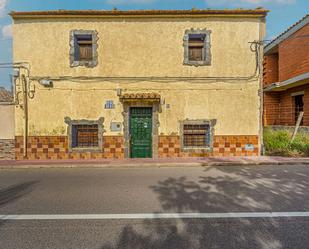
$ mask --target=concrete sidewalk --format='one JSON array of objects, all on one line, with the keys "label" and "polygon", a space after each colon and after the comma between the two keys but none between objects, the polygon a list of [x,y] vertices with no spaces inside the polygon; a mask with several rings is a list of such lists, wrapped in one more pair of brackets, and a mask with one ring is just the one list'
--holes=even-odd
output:
[{"label": "concrete sidewalk", "polygon": [[222,166],[245,165],[309,165],[309,158],[274,157],[264,156],[260,157],[216,157],[194,158],[171,158],[149,159],[116,159],[74,160],[8,160],[0,161],[0,169],[7,168],[58,168],[97,167],[107,168],[120,167],[156,167],[191,166]]}]

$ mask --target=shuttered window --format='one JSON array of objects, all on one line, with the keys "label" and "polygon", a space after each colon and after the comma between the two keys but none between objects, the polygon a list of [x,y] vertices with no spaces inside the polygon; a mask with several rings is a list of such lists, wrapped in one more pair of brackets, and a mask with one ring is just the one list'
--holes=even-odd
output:
[{"label": "shuttered window", "polygon": [[93,124],[89,125],[72,125],[72,148],[76,148],[93,147],[97,147],[99,146],[98,135],[99,134],[98,129],[98,125],[96,124]]},{"label": "shuttered window", "polygon": [[98,62],[98,50],[97,52],[98,46],[98,32],[94,30],[71,30],[70,33],[70,66],[73,67],[83,66],[88,67],[93,67],[97,66]]},{"label": "shuttered window", "polygon": [[206,35],[204,34],[190,34],[189,37],[188,51],[189,53],[189,61],[202,61],[204,60],[203,55],[205,40]]},{"label": "shuttered window", "polygon": [[189,29],[185,31],[185,32],[183,40],[184,52],[184,57],[183,64],[185,65],[198,66],[202,66],[211,65],[211,30],[203,29]]},{"label": "shuttered window", "polygon": [[184,147],[208,147],[210,144],[210,128],[209,124],[184,124],[183,127],[183,143]]},{"label": "shuttered window", "polygon": [[75,60],[78,61],[91,61],[93,58],[93,46],[92,35],[75,35],[75,47],[76,45],[75,52]]}]

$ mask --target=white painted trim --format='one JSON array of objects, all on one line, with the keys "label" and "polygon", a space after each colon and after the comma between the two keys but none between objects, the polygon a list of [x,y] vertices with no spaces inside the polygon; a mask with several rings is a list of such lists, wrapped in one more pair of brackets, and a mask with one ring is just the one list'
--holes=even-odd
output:
[{"label": "white painted trim", "polygon": [[[270,84],[272,85],[267,86],[264,88],[264,92],[272,91],[273,90],[284,87],[288,86],[288,87],[295,83],[296,83],[303,80],[309,79],[309,72],[306,72],[306,73],[299,75],[282,82],[277,82]],[[284,90],[286,90],[285,88]]]},{"label": "white painted trim", "polygon": [[0,215],[0,220],[108,220],[131,219],[204,219],[239,218],[268,218],[291,217],[309,217],[309,212],[232,212],[228,213],[152,213],[130,214],[34,214]]},{"label": "white painted trim", "polygon": [[293,97],[301,95],[304,95],[304,91],[299,91],[297,92],[291,93],[292,98]]}]

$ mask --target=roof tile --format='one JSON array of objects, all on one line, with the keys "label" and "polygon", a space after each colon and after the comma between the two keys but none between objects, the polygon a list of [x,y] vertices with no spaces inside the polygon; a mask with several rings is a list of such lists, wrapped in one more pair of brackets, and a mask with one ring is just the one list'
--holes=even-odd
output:
[{"label": "roof tile", "polygon": [[119,98],[124,99],[160,99],[160,94],[156,93],[127,93],[125,94],[124,94]]},{"label": "roof tile", "polygon": [[32,16],[38,16],[36,17],[45,16],[53,16],[58,17],[56,16],[75,15],[82,15],[105,16],[121,16],[126,15],[124,16],[147,15],[261,15],[266,16],[268,10],[261,8],[257,8],[255,9],[225,9],[221,10],[209,9],[202,9],[180,10],[59,10],[41,11],[21,12],[17,12],[13,11],[9,14],[14,18]]}]

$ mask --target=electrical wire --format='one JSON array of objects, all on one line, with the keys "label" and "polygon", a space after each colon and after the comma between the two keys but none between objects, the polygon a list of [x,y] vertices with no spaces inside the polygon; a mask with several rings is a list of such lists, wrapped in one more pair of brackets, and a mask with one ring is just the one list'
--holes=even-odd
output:
[{"label": "electrical wire", "polygon": [[[161,77],[157,76],[141,77],[113,77],[91,76],[71,76],[49,77],[38,76],[34,77],[30,77],[30,64],[27,62],[16,62],[0,63],[0,68],[23,68],[27,70],[28,78],[29,79],[28,83],[29,85],[31,80],[38,80],[47,79],[55,81],[61,81],[65,80],[80,83],[88,82],[105,81],[111,82],[116,81],[116,82],[123,81],[129,83],[137,83],[143,81],[161,83],[166,82],[170,83],[174,82],[177,83],[181,83],[178,81],[196,83],[205,81],[215,83],[224,81],[224,82],[245,80],[249,82],[254,81],[259,78],[260,72],[259,50],[262,43],[259,41],[250,42],[250,51],[254,52],[255,56],[255,69],[253,74],[249,76],[245,76],[241,77],[240,76],[224,77],[213,77],[209,76],[203,77],[197,77],[169,76]],[[235,91],[233,90],[239,91],[243,90],[242,88],[232,89],[220,89],[216,88],[212,89],[208,88],[164,88],[149,88],[145,89],[139,88],[137,89],[122,89],[126,91],[131,90],[136,90],[175,91]],[[53,87],[52,89],[58,90],[75,91],[101,91],[99,90],[105,91],[109,90],[111,91],[115,91],[115,88],[108,89],[106,88],[81,89],[65,88]],[[40,90],[50,90],[50,88],[37,88]],[[29,95],[31,93],[27,93],[31,99],[35,96],[32,92],[33,97]],[[24,67],[26,63],[28,67]]]},{"label": "electrical wire", "polygon": [[[63,76],[55,77],[47,76],[49,77],[39,76],[34,76],[30,77],[30,80],[36,80],[41,81],[39,80],[45,79],[55,81],[63,81],[65,80],[74,82],[93,81],[111,81],[109,82],[118,81],[116,82],[123,81],[127,82],[132,81],[129,83],[145,81],[150,82],[171,82],[169,83],[183,81],[187,82],[210,81],[216,82],[223,81],[234,81],[247,80],[245,81],[256,80],[259,76],[259,50],[261,45],[261,41],[254,41],[250,43],[250,51],[255,52],[255,69],[253,74],[248,76],[226,76],[228,77],[222,76],[223,77],[218,76],[212,77],[213,76],[197,77],[170,76],[158,76],[136,77],[127,76],[123,77],[114,77],[92,76]],[[0,68],[4,68],[11,63],[0,63]],[[18,64],[23,64],[23,62],[19,62]]]},{"label": "electrical wire", "polygon": [[[124,88],[122,88],[122,90],[127,91],[145,91],[143,90],[152,91],[150,90],[157,91],[241,91],[244,89],[242,88],[227,89],[217,88],[176,88],[178,89],[170,88],[135,88],[137,89],[132,88],[128,89]],[[102,88],[84,89],[64,88],[57,88],[53,87],[52,90],[58,90],[82,92],[101,91],[115,91],[115,88]],[[49,91],[52,89],[46,88],[38,88],[41,92],[41,90]]]}]

